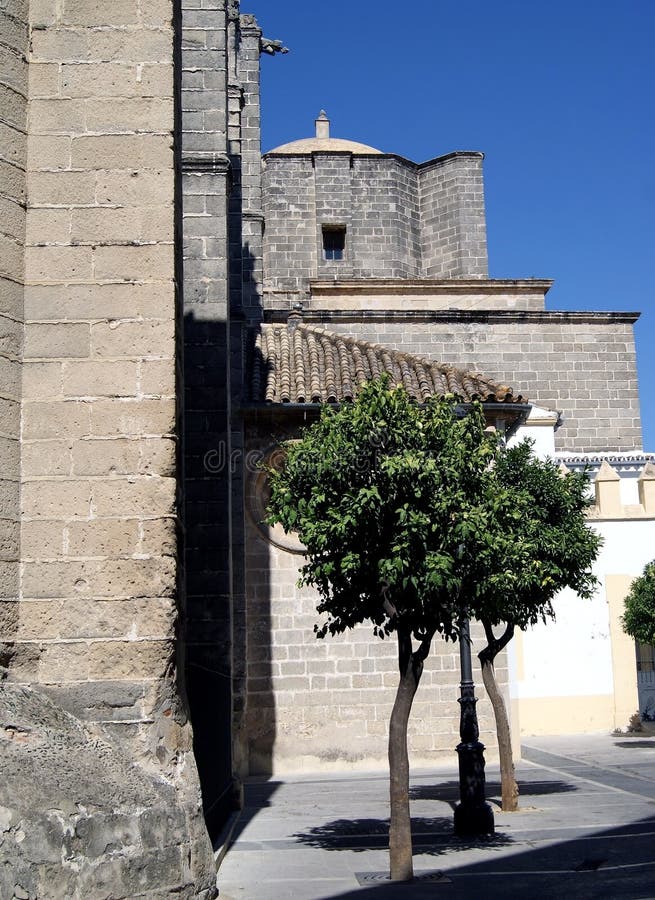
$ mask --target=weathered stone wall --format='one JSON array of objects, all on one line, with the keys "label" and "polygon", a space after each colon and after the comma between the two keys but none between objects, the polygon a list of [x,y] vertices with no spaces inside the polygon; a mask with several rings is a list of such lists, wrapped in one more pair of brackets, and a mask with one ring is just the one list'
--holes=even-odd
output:
[{"label": "weathered stone wall", "polygon": [[[215,896],[215,874],[211,848],[203,823],[189,727],[176,680],[177,565],[174,232],[175,217],[173,0],[105,3],[94,0],[40,0],[29,5],[28,87],[24,296],[25,341],[22,377],[21,534],[20,594],[2,658],[6,678],[0,738],[16,745],[2,801],[12,832],[32,835],[20,850],[22,890],[36,897],[134,897],[151,890],[158,896]],[[48,830],[71,839],[58,849],[59,875],[55,873]],[[3,13],[1,33],[25,34],[24,24]],[[98,770],[107,773],[106,804],[96,803]],[[21,197],[20,167],[14,167],[14,202]],[[142,805],[154,808],[150,825],[142,815]],[[11,8],[28,14],[28,4],[15,4]],[[20,71],[20,52],[10,57]]]},{"label": "weathered stone wall", "polygon": [[20,544],[19,510],[20,498],[20,418],[21,364],[23,332],[23,300],[25,223],[27,99],[27,3],[5,3],[0,10],[0,376],[0,450],[3,462],[0,485],[0,634],[10,639],[16,631]]},{"label": "weathered stone wall", "polygon": [[328,328],[462,368],[478,371],[499,382],[507,384],[536,404],[563,411],[563,423],[555,435],[556,449],[576,451],[631,450],[641,448],[641,430],[633,328],[634,316],[630,314],[488,311],[453,311],[428,314],[351,314],[348,321],[315,312],[305,319],[316,318]]},{"label": "weathered stone wall", "polygon": [[111,4],[53,1],[34,4],[31,23],[23,425],[23,559],[20,640],[13,666],[15,677],[56,687],[56,694],[85,718],[103,721],[120,720],[124,728],[148,735],[159,700],[160,681],[173,659],[173,624],[175,616],[175,382],[174,375],[172,3]]}]

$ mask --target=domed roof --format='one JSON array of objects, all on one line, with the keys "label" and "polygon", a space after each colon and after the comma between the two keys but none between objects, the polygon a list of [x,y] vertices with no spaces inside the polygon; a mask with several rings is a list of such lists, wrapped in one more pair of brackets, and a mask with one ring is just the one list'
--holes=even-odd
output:
[{"label": "domed roof", "polygon": [[315,137],[297,140],[279,146],[267,152],[269,153],[294,155],[295,154],[305,154],[313,152],[349,152],[353,154],[382,154],[380,150],[358,142],[330,137],[329,130],[330,122],[324,110],[320,111],[319,117],[315,120],[316,130]]}]

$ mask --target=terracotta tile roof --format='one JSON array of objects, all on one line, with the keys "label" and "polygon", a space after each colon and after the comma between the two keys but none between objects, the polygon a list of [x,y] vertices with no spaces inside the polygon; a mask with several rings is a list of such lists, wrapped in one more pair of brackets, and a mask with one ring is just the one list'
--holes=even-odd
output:
[{"label": "terracotta tile roof", "polygon": [[339,334],[300,322],[286,324],[264,324],[256,333],[252,350],[249,385],[251,402],[286,403],[319,403],[351,400],[365,382],[387,372],[394,386],[403,385],[411,396],[421,402],[433,395],[455,394],[465,402],[476,399],[489,402],[526,403],[526,398],[513,394],[511,388],[497,384],[483,375],[390,349],[381,345]]}]

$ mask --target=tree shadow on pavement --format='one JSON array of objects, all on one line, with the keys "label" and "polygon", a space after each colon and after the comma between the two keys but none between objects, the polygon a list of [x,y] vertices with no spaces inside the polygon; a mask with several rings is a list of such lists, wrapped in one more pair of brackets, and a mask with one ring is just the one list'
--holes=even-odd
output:
[{"label": "tree shadow on pavement", "polygon": [[[652,852],[655,818],[649,816],[626,824],[611,826],[589,833],[562,835],[559,840],[532,843],[524,838],[512,841],[503,836],[505,843],[514,845],[514,852],[474,859],[464,857],[460,865],[430,870],[416,858],[426,851],[415,845],[415,880],[407,883],[381,883],[344,890],[329,896],[324,900],[358,900],[369,897],[384,900],[431,900],[442,895],[449,900],[467,900],[479,896],[489,900],[523,900],[527,897],[571,897],[577,900],[634,900],[654,896],[655,863]],[[387,876],[383,871],[360,875]],[[485,846],[473,841],[470,846]]]},{"label": "tree shadow on pavement", "polygon": [[[339,819],[293,835],[298,842],[311,847],[329,850],[348,850],[357,852],[388,847],[389,833],[389,819],[361,818],[359,819]],[[450,817],[412,817],[412,840],[415,853],[438,855],[448,852],[484,847],[504,846],[514,841],[504,833],[472,838],[458,838],[453,833],[453,821]]]},{"label": "tree shadow on pavement", "polygon": [[648,748],[653,749],[655,746],[655,740],[651,739],[631,739],[631,740],[615,742],[614,746],[622,748]]},{"label": "tree shadow on pavement", "polygon": [[[437,784],[415,785],[410,788],[410,800],[435,800],[450,804],[452,806],[459,801],[459,782],[454,780]],[[565,793],[578,790],[577,786],[569,782],[553,780],[535,782],[519,781],[519,803],[527,798],[558,793]],[[487,781],[485,793],[488,800],[501,797],[501,783],[497,781]]]}]

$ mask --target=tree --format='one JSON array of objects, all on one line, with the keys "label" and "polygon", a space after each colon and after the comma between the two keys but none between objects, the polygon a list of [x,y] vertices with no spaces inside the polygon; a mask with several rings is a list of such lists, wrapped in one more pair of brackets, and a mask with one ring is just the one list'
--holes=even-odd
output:
[{"label": "tree", "polygon": [[[496,511],[489,523],[495,534],[490,534],[489,546],[495,549],[485,562],[483,576],[477,585],[472,586],[471,610],[481,620],[488,643],[478,655],[481,663],[483,681],[494,710],[501,768],[502,809],[509,812],[518,808],[518,786],[515,779],[509,720],[503,697],[496,681],[494,663],[499,652],[507,646],[517,628],[523,628],[554,617],[552,600],[559,591],[567,587],[572,589],[582,598],[590,598],[597,583],[591,568],[598,553],[601,538],[586,524],[585,511],[592,502],[588,495],[586,473],[562,472],[552,460],[540,460],[532,456],[530,442],[524,441],[519,446],[498,453],[489,486],[495,495],[488,498],[490,507]],[[502,625],[502,633],[497,637],[493,629]]]},{"label": "tree", "polygon": [[646,565],[642,574],[632,582],[629,593],[625,599],[625,611],[621,621],[625,632],[639,642],[644,644],[655,645],[655,560]]},{"label": "tree", "polygon": [[271,471],[270,523],[281,522],[287,531],[296,530],[307,551],[300,582],[315,587],[319,595],[318,610],[326,619],[314,628],[319,637],[338,633],[369,620],[376,635],[383,639],[396,632],[400,678],[389,727],[390,803],[390,867],[392,880],[409,880],[413,877],[407,741],[407,725],[413,701],[435,633],[454,639],[457,635],[462,587],[462,547],[475,560],[475,548],[484,538],[486,481],[498,447],[495,435],[485,434],[485,420],[480,404],[473,404],[469,414],[463,417],[454,397],[431,399],[419,406],[401,389],[390,390],[386,378],[366,384],[355,401],[335,410],[324,406],[320,420],[307,430],[301,440],[287,445],[287,460],[281,471]]},{"label": "tree", "polygon": [[[318,611],[326,618],[314,627],[318,637],[339,633],[369,620],[379,638],[396,633],[400,678],[389,726],[390,805],[390,867],[392,880],[410,880],[413,874],[412,859],[407,728],[412,705],[434,635],[457,640],[462,615],[482,620],[489,642],[482,670],[495,710],[502,699],[495,683],[493,660],[515,630],[552,615],[551,599],[566,584],[588,596],[595,581],[588,570],[599,541],[583,524],[584,480],[578,474],[562,477],[554,464],[531,459],[529,444],[507,451],[496,432],[487,430],[482,405],[473,402],[465,410],[455,397],[433,398],[418,406],[403,389],[390,389],[385,378],[366,384],[355,401],[335,410],[325,406],[319,419],[298,441],[287,444],[287,461],[280,471],[271,471],[270,523],[281,522],[286,531],[296,531],[307,550],[300,583],[315,587],[319,595]],[[496,640],[492,628],[504,623],[505,633]],[[499,734],[509,736],[509,724],[500,720]]]}]

